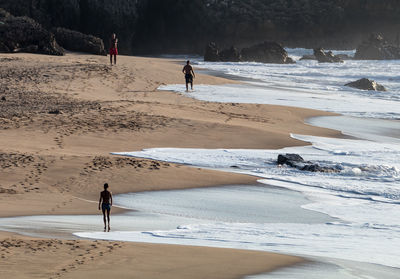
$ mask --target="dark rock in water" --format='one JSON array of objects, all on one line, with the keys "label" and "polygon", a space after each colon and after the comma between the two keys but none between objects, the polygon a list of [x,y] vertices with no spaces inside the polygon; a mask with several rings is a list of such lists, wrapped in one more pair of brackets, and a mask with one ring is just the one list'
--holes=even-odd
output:
[{"label": "dark rock in water", "polygon": [[318,164],[307,164],[303,166],[302,166],[300,170],[304,171],[317,172],[333,172],[333,169],[328,168],[330,169],[320,167]]},{"label": "dark rock in water", "polygon": [[220,61],[219,52],[219,50],[217,46],[214,42],[212,42],[207,45],[204,57],[204,61],[215,62],[216,62]]},{"label": "dark rock in water", "polygon": [[295,60],[293,58],[289,57],[287,57],[285,64],[296,64]]},{"label": "dark rock in water", "polygon": [[293,59],[288,59],[288,54],[284,48],[279,43],[266,41],[266,42],[247,48],[242,49],[241,54],[243,61],[251,61],[265,63],[275,63],[279,64],[294,63]]},{"label": "dark rock in water", "polygon": [[6,101],[6,97],[4,96],[2,96],[1,99],[1,101]]},{"label": "dark rock in water", "polygon": [[362,42],[357,49],[354,59],[359,60],[389,60],[400,59],[400,47],[395,46],[391,44],[384,40],[382,36],[378,34],[371,34],[367,41]]},{"label": "dark rock in water", "polygon": [[302,171],[318,172],[331,173],[335,173],[340,171],[339,169],[331,167],[325,166],[321,166],[315,163],[307,161],[304,160],[300,155],[296,154],[287,154],[283,155],[281,154],[279,155],[278,156],[277,162],[280,166],[284,164]]},{"label": "dark rock in water", "polygon": [[59,44],[64,48],[68,50],[75,51],[84,52],[97,55],[107,55],[104,45],[103,40],[97,37],[90,35],[88,35],[75,31],[64,28],[55,28],[53,31],[56,39]]},{"label": "dark rock in water", "polygon": [[372,80],[370,80],[366,78],[363,78],[361,79],[344,85],[351,87],[363,90],[384,91],[387,91],[385,87]]},{"label": "dark rock in water", "polygon": [[[341,54],[333,55],[333,53],[331,52],[326,52],[321,49],[316,49],[317,51],[322,50],[323,54],[322,55],[324,60],[327,59],[330,61],[333,59],[333,60],[337,60],[338,63],[339,62],[343,62],[340,60],[352,60],[353,58],[353,57],[346,54]],[[299,59],[302,60],[317,60],[317,57],[314,55],[304,55]],[[337,61],[332,61],[332,62],[336,62]],[[328,58],[325,57],[328,56]]]},{"label": "dark rock in water", "polygon": [[225,49],[221,51],[219,49],[216,45],[216,44],[212,42],[207,45],[204,57],[204,61],[215,62],[221,61],[226,62],[237,62],[241,61],[241,55],[238,49],[233,46],[228,49]]},{"label": "dark rock in water", "polygon": [[39,23],[27,17],[15,17],[5,11],[0,9],[0,19],[4,24],[0,24],[0,51],[7,52],[29,52],[53,55],[63,55],[64,53],[63,49],[57,44],[53,34],[44,29]]},{"label": "dark rock in water", "polygon": [[353,58],[353,57],[346,54],[337,54],[336,57],[340,58],[342,60],[352,60]]},{"label": "dark rock in water", "polygon": [[316,55],[304,55],[299,59],[302,60],[316,60],[318,59],[314,56]]},{"label": "dark rock in water", "polygon": [[300,155],[296,154],[287,154],[283,155],[281,153],[278,157],[277,163],[281,165],[284,164],[286,164],[292,162],[304,162],[304,160]]},{"label": "dark rock in water", "polygon": [[63,113],[58,109],[53,109],[55,110],[51,110],[47,113],[52,114],[58,115]]},{"label": "dark rock in water", "polygon": [[241,55],[239,51],[233,46],[232,47],[228,49],[222,50],[219,54],[220,61],[227,62],[237,62],[241,61]]},{"label": "dark rock in water", "polygon": [[287,64],[296,63],[293,59],[289,57],[286,51],[280,44],[273,42],[266,42],[247,48],[242,49],[242,51],[238,51],[238,49],[233,46],[231,48],[220,51],[214,42],[207,45],[204,57],[204,60],[212,62],[219,61],[229,62],[250,61],[265,63],[270,63]]},{"label": "dark rock in water", "polygon": [[318,49],[314,49],[314,55],[318,61],[318,62],[323,63],[339,63],[344,61],[339,57],[334,55],[331,51],[325,52],[324,49],[320,48],[316,48]]}]

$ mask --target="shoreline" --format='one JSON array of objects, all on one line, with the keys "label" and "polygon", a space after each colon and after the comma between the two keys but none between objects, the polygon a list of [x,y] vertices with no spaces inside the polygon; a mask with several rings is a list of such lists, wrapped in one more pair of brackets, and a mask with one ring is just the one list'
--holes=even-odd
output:
[{"label": "shoreline", "polygon": [[[216,193],[220,195],[225,191],[230,192],[243,191],[247,188],[259,191],[264,196],[263,200],[268,201],[267,215],[263,214],[256,214],[263,218],[262,222],[269,223],[273,223],[280,222],[284,219],[288,222],[313,224],[334,221],[335,219],[325,214],[301,208],[302,206],[308,204],[310,200],[303,196],[301,192],[296,191],[277,186],[273,186],[262,183],[257,183],[253,184],[241,184],[220,186],[216,186],[188,189],[153,191],[134,193],[120,194],[115,197],[115,203],[126,211],[122,213],[113,214],[112,228],[118,231],[146,231],[173,230],[183,224],[203,224],[194,218],[188,217],[182,212],[180,213],[161,214],[155,213],[151,210],[146,209],[146,205],[151,207],[151,204],[140,200],[140,197],[161,196],[169,196],[168,200],[173,200],[174,195],[180,196],[183,194],[187,196],[183,203],[191,198],[191,193],[197,196],[201,193]],[[33,216],[25,216],[4,218],[0,228],[12,232],[33,237],[50,237],[55,236],[70,239],[76,239],[75,233],[86,232],[96,232],[102,228],[101,219],[100,215],[37,215]],[[127,203],[128,196],[134,194],[139,194],[139,204],[135,202],[131,203]],[[262,208],[252,209],[242,208],[248,211],[248,213],[262,211]],[[253,223],[247,218],[239,217],[240,213],[231,218],[241,218],[248,222]],[[284,217],[278,217],[280,209],[285,215]],[[195,199],[194,201],[186,205],[189,210],[190,205],[196,204]],[[291,205],[282,210],[286,202]],[[272,197],[283,199],[285,202],[276,200]],[[169,206],[160,212],[168,211]],[[162,204],[158,205],[161,206],[167,201],[164,199]],[[238,199],[234,195],[231,199]],[[215,203],[221,203],[224,201],[216,201]],[[53,221],[55,225],[50,225]],[[202,196],[201,200],[206,198]],[[221,214],[216,211],[215,214]],[[210,204],[208,208],[212,208]]]},{"label": "shoreline", "polygon": [[[0,145],[4,161],[0,200],[7,201],[0,204],[1,217],[41,214],[99,214],[93,204],[75,200],[75,196],[95,201],[102,181],[110,181],[115,193],[149,190],[177,189],[253,182],[256,178],[193,168],[172,164],[162,164],[153,160],[126,159],[110,156],[109,152],[125,151],[164,146],[207,148],[279,148],[287,146],[301,146],[305,143],[290,138],[289,133],[295,130],[314,135],[341,136],[337,131],[313,127],[304,123],[304,119],[318,115],[333,115],[325,112],[298,108],[268,105],[220,104],[199,101],[173,93],[156,91],[160,84],[183,82],[177,60],[121,56],[119,66],[112,68],[105,65],[104,57],[69,54],[64,57],[51,57],[28,54],[1,54],[0,57],[12,58],[3,62],[2,82],[7,82],[8,88],[4,92],[7,102],[15,100],[15,96],[23,89],[30,94],[19,98],[28,98],[39,106],[46,103],[45,111],[32,111],[32,104],[21,108],[27,111],[22,115],[13,116],[13,106],[8,106],[1,118],[3,129]],[[226,79],[202,75],[198,75],[199,83],[212,84],[224,84],[232,82]],[[49,112],[59,108],[61,113],[54,115]],[[128,182],[135,181],[135,186]]]}]

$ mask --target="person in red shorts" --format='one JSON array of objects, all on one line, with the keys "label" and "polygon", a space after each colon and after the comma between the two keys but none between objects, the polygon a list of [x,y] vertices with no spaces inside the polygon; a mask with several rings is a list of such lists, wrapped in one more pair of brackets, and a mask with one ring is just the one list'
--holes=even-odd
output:
[{"label": "person in red shorts", "polygon": [[113,55],[114,57],[114,64],[116,65],[117,58],[118,52],[117,46],[118,44],[118,40],[115,33],[113,33],[110,40],[110,47],[109,51],[110,57],[110,64],[113,65],[112,61]]}]

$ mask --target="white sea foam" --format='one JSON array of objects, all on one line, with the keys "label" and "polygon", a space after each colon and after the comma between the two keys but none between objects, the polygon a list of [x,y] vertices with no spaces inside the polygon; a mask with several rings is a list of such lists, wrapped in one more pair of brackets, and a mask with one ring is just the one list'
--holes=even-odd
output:
[{"label": "white sea foam", "polygon": [[122,240],[127,241],[195,245],[217,247],[225,247],[243,249],[251,249],[278,252],[286,252],[336,258],[374,263],[395,267],[399,267],[399,252],[394,247],[399,244],[399,240],[393,238],[393,231],[387,230],[378,230],[358,225],[350,225],[341,223],[333,224],[290,224],[274,223],[270,224],[228,223],[212,223],[208,224],[186,225],[171,231],[136,232],[92,233],[81,233],[75,234],[81,237],[109,240]]},{"label": "white sea foam", "polygon": [[[79,236],[93,238],[213,246],[252,249],[330,257],[385,265],[399,268],[400,246],[400,172],[398,130],[397,122],[380,122],[376,120],[371,133],[371,122],[355,121],[357,128],[347,127],[341,130],[368,140],[333,139],[298,135],[292,135],[297,139],[310,142],[312,146],[289,148],[278,150],[238,150],[220,149],[216,150],[196,149],[157,148],[134,152],[118,153],[122,155],[140,157],[254,175],[262,178],[260,182],[299,191],[305,194],[311,201],[302,208],[328,214],[338,220],[319,223],[298,223],[291,221],[265,223],[257,219],[246,223],[236,211],[227,217],[223,214],[216,221],[202,216],[210,211],[190,211],[190,216],[203,221],[190,225],[181,225],[175,230],[162,231],[101,233],[78,233]],[[400,61],[347,61],[342,64],[319,64],[315,61],[301,61],[293,65],[269,65],[258,63],[209,63],[197,61],[199,67],[253,80],[247,84],[216,86],[196,85],[194,92],[185,93],[182,85],[161,86],[160,90],[171,90],[197,99],[215,102],[229,102],[285,105],[318,109],[336,112],[352,116],[396,119],[400,118],[400,77]],[[339,173],[322,173],[306,172],[275,164],[277,155],[283,153],[296,153],[313,162],[338,169]],[[388,87],[389,91],[379,93],[346,88],[343,84],[363,77],[371,78]],[[145,211],[162,211],[166,214],[180,214],[188,208],[179,205],[196,204],[191,194],[173,203],[177,206],[159,208],[146,201]],[[304,54],[310,54],[310,50],[296,49],[288,52],[297,59]],[[226,192],[226,199],[233,199],[232,193]],[[331,123],[333,128],[340,128],[340,124]],[[256,196],[247,200],[250,205]],[[341,119],[343,124],[351,119]],[[247,208],[242,204],[240,208]]]},{"label": "white sea foam", "polygon": [[[353,116],[396,119],[400,118],[400,79],[398,74],[400,70],[400,60],[388,61],[357,61],[349,60],[342,63],[323,63],[307,60],[287,65],[246,62],[237,63],[225,62],[206,62],[194,59],[198,68],[203,68],[242,78],[251,78],[245,86],[215,86],[195,85],[195,91],[187,94],[191,97],[206,101],[269,104],[303,107],[335,112]],[[365,77],[372,79],[382,84],[388,88],[388,92],[365,91],[346,87],[345,84]],[[304,54],[311,54],[312,50],[298,49],[289,49],[289,54],[298,59]],[[184,93],[184,85],[167,85],[159,88],[163,90],[169,90]],[[354,51],[343,52],[352,55]]]},{"label": "white sea foam", "polygon": [[[313,146],[286,148],[279,150],[238,150],[220,149],[216,150],[206,149],[177,149],[171,148],[149,149],[139,152],[117,153],[123,155],[150,158],[165,161],[217,169],[229,169],[233,171],[244,172],[271,179],[282,181],[296,182],[310,187],[336,191],[342,195],[351,196],[361,195],[365,198],[395,202],[400,199],[400,163],[397,159],[400,155],[400,146],[388,143],[379,143],[362,140],[336,139],[306,136],[294,135],[298,139],[313,143]],[[310,160],[326,166],[333,166],[340,169],[340,173],[320,173],[306,172],[291,168],[283,167],[276,167],[276,157],[282,153],[297,153],[302,155],[306,160]],[[238,168],[230,168],[234,165]]]},{"label": "white sea foam", "polygon": [[[84,237],[153,242],[189,244],[252,249],[330,257],[344,259],[362,261],[390,266],[399,267],[400,250],[392,248],[400,245],[400,227],[398,223],[400,216],[400,165],[399,161],[400,145],[388,143],[379,143],[362,140],[336,139],[295,135],[295,138],[310,142],[313,146],[286,148],[280,150],[178,149],[170,148],[150,149],[140,152],[118,153],[122,155],[140,157],[249,174],[265,178],[261,182],[300,191],[312,201],[303,208],[328,214],[339,220],[320,224],[297,224],[293,222],[285,223],[280,222],[264,224],[260,222],[248,224],[238,223],[214,222],[207,220],[194,225],[184,225],[172,231],[154,231],[143,233],[138,232],[113,234],[85,233],[78,235]],[[300,171],[289,167],[278,167],[275,162],[279,153],[297,153],[305,158],[321,165],[334,166],[341,170],[339,173],[317,173]],[[176,209],[167,209],[180,215],[188,208],[184,206],[197,196],[191,193],[174,202]],[[226,200],[231,199],[231,195],[226,191]],[[158,208],[147,201],[147,206]],[[253,195],[250,190],[247,195]]]},{"label": "white sea foam", "polygon": [[365,92],[364,96],[359,92],[355,92],[350,89],[336,90],[323,89],[314,91],[300,88],[294,83],[292,87],[276,86],[264,87],[265,85],[253,82],[245,85],[195,85],[195,90],[186,93],[184,85],[180,84],[160,86],[159,90],[173,91],[200,100],[213,102],[234,103],[244,103],[263,104],[280,105],[307,108],[339,113],[346,115],[361,117],[396,119],[400,119],[400,102],[397,100],[390,100],[383,98],[378,98],[380,93],[370,92]]},{"label": "white sea foam", "polygon": [[[289,56],[292,58],[297,61],[301,59],[304,55],[311,55],[313,54],[313,50],[312,49],[298,48],[286,48],[286,52],[287,51]],[[348,55],[350,57],[354,57],[356,51],[354,50],[331,50],[335,55],[342,54]]]}]

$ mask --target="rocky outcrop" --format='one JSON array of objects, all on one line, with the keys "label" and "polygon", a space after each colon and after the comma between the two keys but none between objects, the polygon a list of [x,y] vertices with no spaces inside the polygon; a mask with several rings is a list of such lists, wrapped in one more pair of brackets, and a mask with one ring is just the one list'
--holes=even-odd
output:
[{"label": "rocky outcrop", "polygon": [[344,86],[346,86],[363,90],[383,91],[387,91],[385,87],[372,80],[366,79],[368,78],[364,78],[347,84]]},{"label": "rocky outcrop", "polygon": [[68,50],[73,51],[84,52],[97,55],[106,55],[106,53],[104,45],[103,40],[94,36],[85,34],[75,31],[64,28],[55,28],[53,31],[56,39],[59,44],[64,48]]},{"label": "rocky outcrop", "polygon": [[294,167],[297,163],[301,163],[305,161],[304,160],[300,155],[296,154],[292,154],[286,153],[288,154],[282,154],[278,155],[277,164],[281,165],[285,164],[289,166]]},{"label": "rocky outcrop", "polygon": [[314,55],[319,63],[342,63],[343,61],[340,57],[336,56],[332,53],[332,51],[325,52],[324,49],[320,48],[316,48],[315,50],[314,48]]},{"label": "rocky outcrop", "polygon": [[324,166],[320,166],[319,164],[307,161],[304,160],[300,155],[296,154],[281,154],[278,156],[277,163],[279,165],[286,165],[297,169],[303,171],[318,172],[331,173],[335,173],[340,172],[340,169],[334,167]]},{"label": "rocky outcrop", "polygon": [[[104,40],[106,49],[108,48],[108,40],[112,33],[116,33],[120,40],[119,49],[120,53],[132,53],[133,44],[143,44],[143,38],[136,38],[139,31],[143,30],[150,39],[155,36],[145,27],[151,24],[149,20],[143,23],[144,28],[138,24],[139,14],[139,8],[151,1],[149,0],[122,0],[114,1],[92,0],[64,0],[60,1],[50,0],[35,0],[31,1],[23,0],[0,0],[0,6],[15,16],[27,16],[42,24],[43,27],[49,30],[55,27],[61,27],[81,32],[84,34],[91,34]],[[159,37],[155,41],[160,41]]]},{"label": "rocky outcrop", "polygon": [[317,60],[315,56],[316,55],[304,55],[299,59],[302,60]]},{"label": "rocky outcrop", "polygon": [[214,62],[220,61],[219,52],[219,50],[217,46],[214,42],[210,42],[206,47],[205,53],[204,55],[204,59],[205,61]]},{"label": "rocky outcrop", "polygon": [[238,62],[242,60],[241,58],[241,54],[238,50],[238,49],[233,46],[232,45],[229,49],[221,50],[223,51],[219,52],[219,57],[220,61],[227,62]]},{"label": "rocky outcrop", "polygon": [[204,57],[205,61],[215,62],[216,61],[233,62],[246,61],[266,63],[287,64],[296,63],[292,58],[288,57],[288,54],[284,48],[279,44],[275,42],[265,42],[246,48],[245,48],[240,51],[233,46],[231,48],[220,51],[214,42],[207,45]]},{"label": "rocky outcrop", "polygon": [[279,43],[266,41],[260,44],[255,45],[251,47],[242,49],[241,53],[243,61],[252,61],[264,63],[274,63],[278,64],[293,63],[294,61],[288,57],[288,54],[284,48]]},{"label": "rocky outcrop", "polygon": [[342,60],[353,60],[354,57],[347,54],[337,54],[336,57],[340,58]]},{"label": "rocky outcrop", "polygon": [[[337,54],[336,56],[335,54],[335,59],[338,60],[340,60],[339,59],[344,61],[345,60],[352,60],[353,58],[354,57],[347,55],[349,54]],[[317,60],[316,56],[312,54],[313,55],[304,55],[299,59],[302,60]],[[330,56],[332,54],[333,56],[333,53],[329,52],[324,52],[325,56]]]},{"label": "rocky outcrop", "polygon": [[376,34],[371,34],[367,41],[362,42],[358,47],[354,59],[359,60],[387,60],[400,59],[400,47],[395,46],[389,43],[380,35]]},{"label": "rocky outcrop", "polygon": [[37,22],[27,17],[15,17],[3,10],[0,10],[0,21],[4,24],[0,24],[0,51],[7,52],[25,52],[46,54],[53,55],[63,55],[64,53],[63,49],[58,45],[54,37],[54,35],[45,29]]}]

